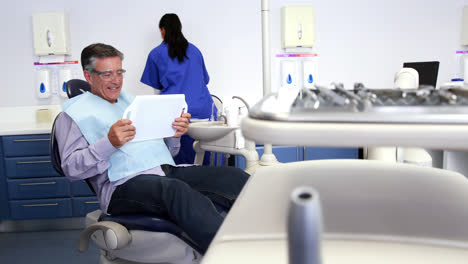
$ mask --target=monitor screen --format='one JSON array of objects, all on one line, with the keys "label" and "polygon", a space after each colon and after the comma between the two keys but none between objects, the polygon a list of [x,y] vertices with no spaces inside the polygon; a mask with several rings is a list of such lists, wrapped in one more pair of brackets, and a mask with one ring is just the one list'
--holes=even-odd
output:
[{"label": "monitor screen", "polygon": [[426,62],[405,62],[403,65],[404,68],[412,68],[416,70],[418,72],[419,76],[419,85],[430,85],[434,87],[436,87],[439,65],[439,61],[430,61]]}]

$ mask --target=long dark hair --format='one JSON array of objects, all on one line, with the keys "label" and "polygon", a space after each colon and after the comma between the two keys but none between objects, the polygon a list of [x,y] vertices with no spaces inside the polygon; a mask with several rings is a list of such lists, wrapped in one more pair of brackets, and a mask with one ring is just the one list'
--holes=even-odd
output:
[{"label": "long dark hair", "polygon": [[186,56],[186,51],[188,46],[188,42],[182,33],[182,25],[177,15],[172,13],[170,14],[165,14],[161,19],[159,23],[159,28],[165,30],[164,41],[168,44],[169,48],[169,55],[173,60],[176,56],[179,62],[182,62]]}]

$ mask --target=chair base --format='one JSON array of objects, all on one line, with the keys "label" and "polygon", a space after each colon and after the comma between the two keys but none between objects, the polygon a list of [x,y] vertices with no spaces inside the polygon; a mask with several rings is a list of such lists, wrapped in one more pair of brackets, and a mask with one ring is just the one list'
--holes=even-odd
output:
[{"label": "chair base", "polygon": [[[141,264],[141,262],[135,262],[117,258],[109,256],[107,252],[103,250],[101,250],[100,261],[99,259],[99,264]],[[200,263],[201,259],[201,256],[199,256],[197,260],[195,260],[192,262],[190,263],[196,264]],[[166,263],[162,263],[158,262],[160,263],[153,263],[156,264],[172,264],[167,262]]]},{"label": "chair base", "polygon": [[[108,231],[103,230],[96,230],[90,237],[101,250],[100,264],[134,264],[138,263],[179,264],[198,264],[203,256],[199,253],[180,238],[170,233],[139,230],[128,230],[131,237],[130,243],[118,249],[108,248],[110,244],[108,238]],[[86,218],[86,225],[89,226],[97,222],[102,211],[98,210],[88,214]]]}]

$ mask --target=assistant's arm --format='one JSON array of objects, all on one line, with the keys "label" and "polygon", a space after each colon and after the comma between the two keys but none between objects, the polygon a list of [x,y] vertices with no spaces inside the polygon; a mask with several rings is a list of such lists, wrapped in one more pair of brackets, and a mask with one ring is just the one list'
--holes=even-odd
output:
[{"label": "assistant's arm", "polygon": [[109,159],[112,154],[116,149],[110,142],[108,137],[106,136],[101,139],[94,144],[90,145],[84,137],[79,128],[69,115],[62,113],[57,119],[55,126],[55,134],[59,148],[62,169],[67,177],[72,181],[82,180],[88,178],[104,173],[110,166]]}]

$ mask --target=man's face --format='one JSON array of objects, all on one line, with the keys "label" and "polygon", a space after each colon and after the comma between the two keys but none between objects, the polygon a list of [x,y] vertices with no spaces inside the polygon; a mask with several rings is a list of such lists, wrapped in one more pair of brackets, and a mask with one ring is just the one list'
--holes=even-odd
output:
[{"label": "man's face", "polygon": [[[85,70],[85,77],[90,84],[92,88],[92,93],[106,100],[111,103],[116,103],[121,91],[123,80],[123,74],[117,74],[122,68],[122,62],[119,56],[114,57],[100,58],[97,59],[94,71]],[[109,78],[109,72],[111,76]],[[107,75],[107,78],[103,77]]]}]

